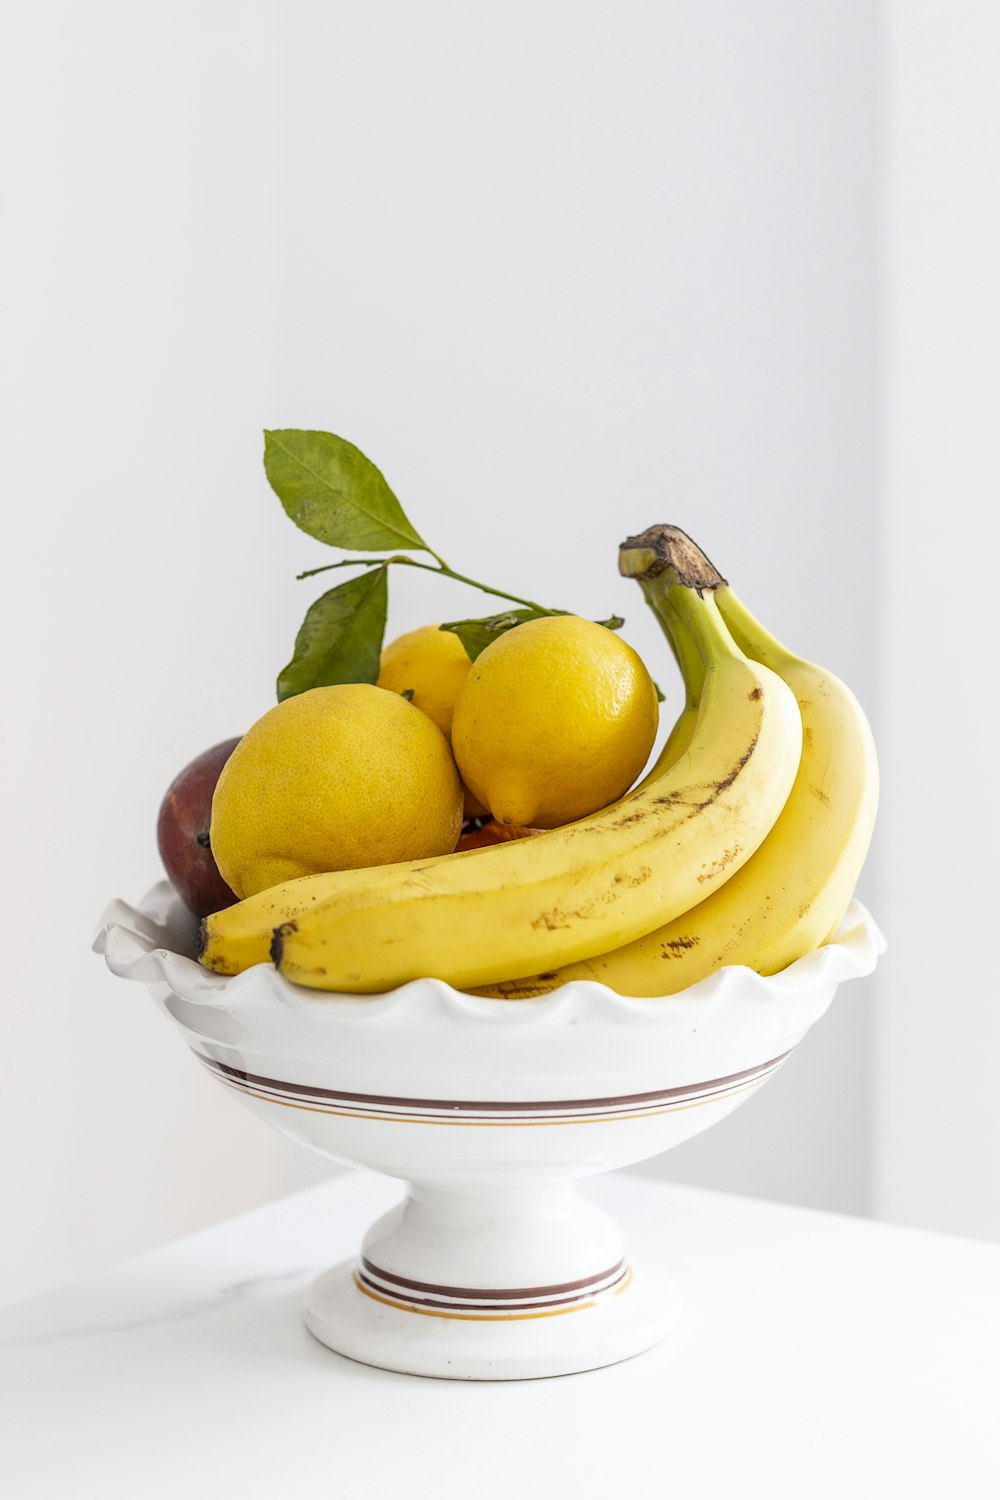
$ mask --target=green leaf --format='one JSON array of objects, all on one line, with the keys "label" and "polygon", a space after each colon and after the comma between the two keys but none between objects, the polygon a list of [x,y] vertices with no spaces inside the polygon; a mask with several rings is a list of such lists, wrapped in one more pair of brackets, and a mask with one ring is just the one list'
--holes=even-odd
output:
[{"label": "green leaf", "polygon": [[657,701],[659,703],[666,701],[666,696],[661,689],[655,680],[651,679],[654,689]]},{"label": "green leaf", "polygon": [[470,660],[475,661],[480,653],[503,633],[529,620],[546,617],[551,614],[564,614],[564,611],[546,611],[522,608],[479,619],[471,619],[443,624],[439,628],[456,634],[465,648]]},{"label": "green leaf", "polygon": [[340,585],[321,596],[309,609],[296,637],[293,659],[278,676],[277,695],[280,701],[315,687],[354,682],[374,683],[377,679],[388,604],[387,568],[382,565]]},{"label": "green leaf", "polygon": [[367,551],[392,549],[429,550],[406,517],[399,502],[379,470],[354,445],[328,432],[289,429],[265,431],[264,464],[267,478],[290,518],[311,537],[330,545]]},{"label": "green leaf", "polygon": [[[458,635],[472,662],[494,640],[507,631],[529,620],[554,616],[567,615],[568,611],[522,608],[508,611],[480,619],[471,619],[443,624],[439,627]],[[624,623],[623,617],[613,616],[597,623],[613,631],[621,628]]]}]

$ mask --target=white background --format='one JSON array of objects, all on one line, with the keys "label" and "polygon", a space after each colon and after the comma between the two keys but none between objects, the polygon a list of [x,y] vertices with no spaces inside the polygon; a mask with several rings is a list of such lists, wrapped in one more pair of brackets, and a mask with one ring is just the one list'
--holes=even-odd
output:
[{"label": "white background", "polygon": [[[690,530],[777,634],[846,677],[870,709],[882,751],[886,804],[863,889],[893,944],[879,979],[847,990],[788,1067],[746,1110],[649,1169],[688,1181],[999,1238],[996,984],[985,973],[998,828],[989,735],[993,678],[986,609],[995,541],[997,361],[997,13],[987,4],[701,0],[514,3],[106,3],[27,6],[7,20],[1,96],[7,229],[2,254],[5,574],[4,909],[7,915],[0,1154],[8,1226],[0,1247],[0,1301],[17,1298],[309,1181],[325,1167],[295,1153],[194,1067],[139,987],[113,980],[86,948],[107,899],[138,896],[159,874],[153,829],[161,792],[185,761],[263,713],[305,607],[321,589],[293,575],[327,558],[284,517],[261,472],[261,427],[323,426],[353,439],[381,466],[420,530],[456,568],[591,616],[613,611],[679,706],[660,642],[614,562],[621,536],[661,519]],[[413,573],[394,581],[390,632],[480,609],[482,597]]]}]

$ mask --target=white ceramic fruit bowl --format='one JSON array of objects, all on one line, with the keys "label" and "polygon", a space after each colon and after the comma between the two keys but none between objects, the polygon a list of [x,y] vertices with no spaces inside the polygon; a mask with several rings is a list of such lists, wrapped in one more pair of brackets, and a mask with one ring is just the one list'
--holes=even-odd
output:
[{"label": "white ceramic fruit bowl", "polygon": [[629,1357],[661,1339],[674,1318],[675,1298],[628,1261],[618,1225],[576,1193],[574,1179],[643,1160],[682,1141],[727,1115],[774,1074],[830,1003],[839,982],[871,973],[884,942],[865,908],[852,902],[836,940],[766,980],[745,967],[729,967],[668,999],[626,999],[594,982],[575,982],[539,999],[514,1002],[468,996],[435,979],[418,980],[381,996],[323,994],[293,985],[268,964],[226,980],[193,960],[195,924],[164,881],[136,909],[116,900],[106,911],[95,944],[115,974],[145,982],[203,1066],[252,1109],[294,1139],[336,1160],[379,1170],[409,1185],[404,1202],[368,1230],[357,1261],[327,1270],[306,1293],[306,1324],[323,1343],[359,1361],[405,1372],[470,1379],[524,1378],[582,1371]]}]

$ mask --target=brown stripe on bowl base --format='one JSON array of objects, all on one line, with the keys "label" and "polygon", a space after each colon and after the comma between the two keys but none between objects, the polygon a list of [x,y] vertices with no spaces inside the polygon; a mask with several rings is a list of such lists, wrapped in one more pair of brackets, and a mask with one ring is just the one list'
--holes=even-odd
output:
[{"label": "brown stripe on bowl base", "polygon": [[503,1311],[491,1311],[468,1302],[434,1302],[428,1298],[406,1298],[404,1293],[390,1295],[376,1289],[360,1270],[354,1271],[353,1278],[357,1290],[374,1301],[397,1310],[417,1315],[474,1322],[514,1322],[559,1316],[597,1307],[607,1297],[616,1297],[628,1289],[633,1279],[632,1269],[626,1266],[615,1281],[601,1290],[566,1299],[555,1299],[551,1302],[513,1304]]},{"label": "brown stripe on bowl base", "polygon": [[580,1295],[607,1289],[622,1279],[628,1270],[624,1258],[602,1272],[570,1282],[522,1288],[488,1289],[436,1284],[415,1280],[382,1270],[366,1257],[361,1256],[359,1275],[371,1285],[375,1285],[375,1280],[390,1284],[385,1290],[401,1289],[429,1294],[435,1298],[449,1300],[455,1305],[468,1302],[484,1303],[507,1302],[536,1302],[540,1299],[559,1298],[563,1300],[577,1300]]}]

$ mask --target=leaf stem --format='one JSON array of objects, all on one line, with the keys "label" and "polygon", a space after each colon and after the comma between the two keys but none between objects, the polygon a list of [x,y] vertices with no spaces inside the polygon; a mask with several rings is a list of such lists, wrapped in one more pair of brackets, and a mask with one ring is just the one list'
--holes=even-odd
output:
[{"label": "leaf stem", "polygon": [[[454,571],[443,560],[438,559],[441,564],[439,571],[456,581],[462,582],[483,592],[521,605],[544,613],[548,612],[546,607],[535,602],[492,587]],[[427,567],[409,558],[400,558],[399,560],[418,567]]]},{"label": "leaf stem", "polygon": [[408,556],[396,555],[386,558],[353,558],[311,569],[297,575],[298,580],[304,579],[332,569],[351,566],[371,567],[380,565],[400,564],[443,575],[471,586],[483,592],[537,611],[543,614],[549,613],[547,608],[533,601],[497,589],[454,571],[441,557],[427,549],[436,560],[437,566],[420,562]]},{"label": "leaf stem", "polygon": [[347,559],[331,564],[324,565],[304,571],[296,575],[296,581],[306,579],[324,572],[345,567],[358,566],[365,566],[370,567],[381,566],[387,559],[372,557],[368,558]]}]

